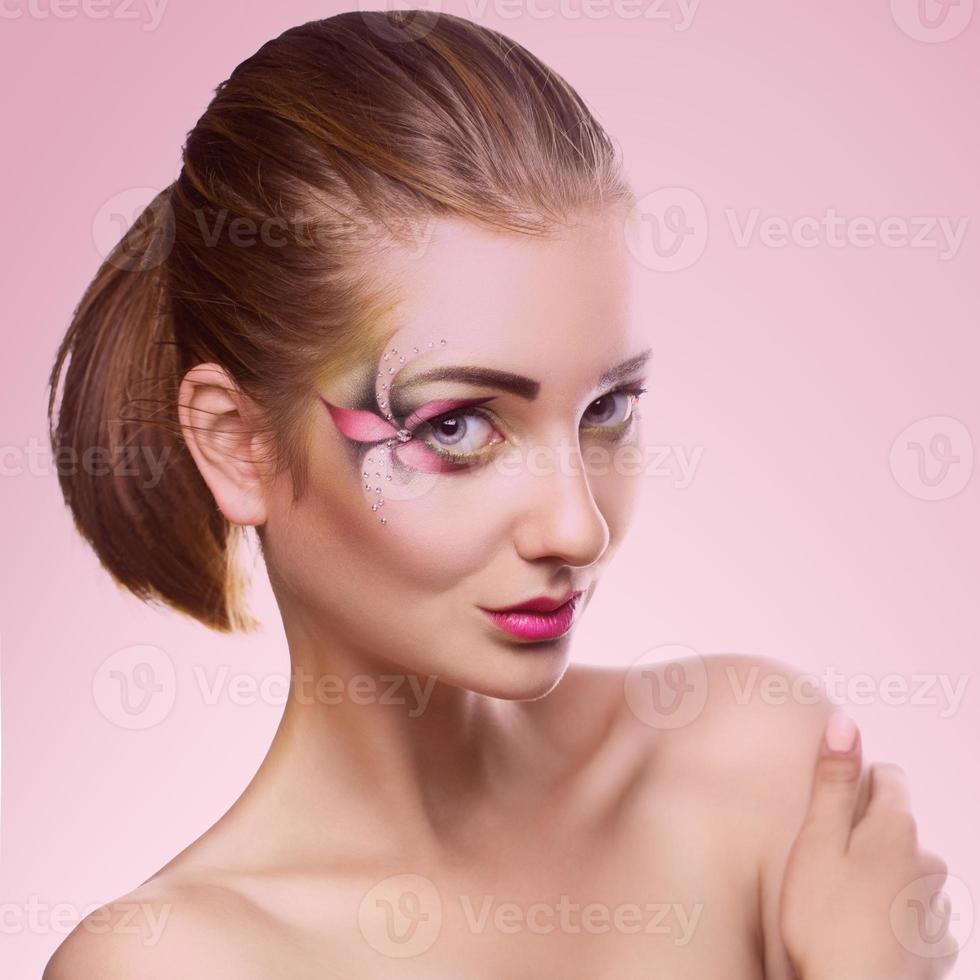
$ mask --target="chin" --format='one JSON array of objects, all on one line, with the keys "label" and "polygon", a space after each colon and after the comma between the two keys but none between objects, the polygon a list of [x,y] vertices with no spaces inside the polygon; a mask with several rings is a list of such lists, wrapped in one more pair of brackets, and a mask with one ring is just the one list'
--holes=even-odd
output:
[{"label": "chin", "polygon": [[[489,697],[513,701],[532,701],[546,697],[560,682],[569,664],[570,637],[566,636],[546,643],[507,643],[503,646],[497,645],[496,653],[488,655],[481,665],[479,673],[471,673],[460,686]],[[444,681],[452,682],[449,678],[443,677]]]}]

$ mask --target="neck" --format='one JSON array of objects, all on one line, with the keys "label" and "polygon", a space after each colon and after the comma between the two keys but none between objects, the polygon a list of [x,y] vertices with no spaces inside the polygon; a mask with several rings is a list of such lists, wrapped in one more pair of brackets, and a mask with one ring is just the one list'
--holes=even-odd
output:
[{"label": "neck", "polygon": [[326,863],[361,852],[432,856],[454,846],[467,851],[497,819],[513,822],[517,812],[532,810],[569,768],[570,755],[536,702],[509,702],[445,684],[430,676],[410,674],[379,659],[357,654],[331,641],[313,643],[290,636],[291,690],[275,738],[255,777],[227,817],[247,824],[277,852],[255,856],[260,865],[292,866],[294,857],[303,854],[302,865],[321,859]]}]

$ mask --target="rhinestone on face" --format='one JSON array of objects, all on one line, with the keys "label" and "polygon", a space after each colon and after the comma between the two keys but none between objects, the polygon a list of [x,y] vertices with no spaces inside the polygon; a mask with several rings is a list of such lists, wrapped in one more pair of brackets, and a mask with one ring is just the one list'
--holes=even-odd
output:
[{"label": "rhinestone on face", "polygon": [[[395,438],[388,438],[383,442],[390,451],[395,444],[395,439],[402,444],[412,439],[412,432],[404,427],[396,431]],[[394,418],[387,401],[383,395],[378,397],[378,405],[384,412],[384,416],[389,422],[393,422]],[[370,508],[375,511],[384,504],[381,487],[374,487],[377,498]],[[396,348],[391,348],[390,353],[383,354],[383,360],[389,360],[390,356],[399,354]],[[390,385],[386,382],[382,382],[380,387],[384,392]],[[404,364],[406,360],[406,356],[398,356],[399,363]],[[440,339],[439,346],[447,346],[447,339]],[[394,375],[395,367],[389,367],[387,375]],[[383,369],[377,372],[377,378],[385,377]],[[420,353],[419,346],[413,346],[412,351],[416,354]],[[380,517],[380,523],[385,526],[388,520],[384,517]],[[435,347],[435,343],[431,341],[427,345],[430,350]],[[391,482],[392,476],[386,473],[385,480]],[[369,463],[376,461],[370,456],[366,458]],[[365,489],[371,490],[370,483],[365,483]],[[363,476],[368,477],[366,471]],[[376,472],[375,476],[381,476]]]}]

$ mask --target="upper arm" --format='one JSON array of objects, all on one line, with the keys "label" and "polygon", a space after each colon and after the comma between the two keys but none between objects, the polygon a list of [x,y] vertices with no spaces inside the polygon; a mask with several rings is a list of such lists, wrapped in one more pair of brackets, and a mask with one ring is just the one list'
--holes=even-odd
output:
[{"label": "upper arm", "polygon": [[[731,762],[743,787],[752,800],[753,827],[749,841],[757,856],[759,934],[767,980],[794,980],[795,976],[782,943],[779,928],[779,901],[785,865],[808,808],[814,766],[828,717],[839,709],[811,676],[777,660],[737,655],[713,657],[709,669],[711,687],[726,704],[722,709],[728,716],[724,729],[734,734],[734,743],[727,750],[735,755]],[[866,808],[869,794],[868,763],[864,761],[855,823]]]},{"label": "upper arm", "polygon": [[96,910],[82,920],[56,950],[44,970],[42,980],[82,980],[89,977],[97,977],[101,980],[119,980],[138,976],[147,980],[172,976],[177,965],[171,953],[172,944],[161,937],[158,942],[152,942],[152,932],[141,936],[128,928],[127,913],[118,905],[110,904]]},{"label": "upper arm", "polygon": [[138,891],[125,898],[106,904],[85,917],[55,951],[44,971],[42,980],[134,980],[173,980],[177,977],[227,977],[231,980],[251,980],[259,976],[255,959],[248,960],[241,951],[247,947],[247,922],[235,912],[236,903],[232,897],[222,902],[218,889],[171,890],[149,896]]}]

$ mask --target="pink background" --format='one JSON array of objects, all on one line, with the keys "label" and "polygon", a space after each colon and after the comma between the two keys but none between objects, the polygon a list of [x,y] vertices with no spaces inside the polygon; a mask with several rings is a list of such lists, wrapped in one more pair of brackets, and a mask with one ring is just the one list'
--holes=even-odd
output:
[{"label": "pink background", "polygon": [[[677,0],[664,2],[662,19],[625,16],[654,4],[539,0],[533,4],[474,2],[442,7],[512,35],[575,85],[619,143],[638,195],[652,194],[650,210],[680,202],[695,233],[675,260],[641,252],[642,305],[656,354],[644,410],[649,442],[702,453],[692,482],[682,487],[677,470],[648,478],[632,534],[578,630],[576,659],[624,665],[661,643],[774,657],[816,674],[832,666],[847,678],[925,675],[968,686],[956,711],[944,702],[891,704],[881,691],[847,707],[862,726],[867,754],[906,766],[923,841],[948,859],[963,929],[980,892],[977,799],[978,693],[974,669],[980,642],[977,552],[980,504],[972,451],[980,429],[978,229],[980,27],[967,0],[949,14],[956,36],[941,40],[916,21],[915,2],[801,5],[704,0],[686,25]],[[111,198],[146,200],[179,172],[179,148],[219,82],[266,40],[290,26],[350,8],[330,3],[171,0],[154,29],[145,2],[96,20],[80,2],[56,19],[9,0],[24,15],[0,24],[7,101],[4,259],[7,338],[3,399],[2,764],[0,975],[33,978],[81,913],[136,886],[210,825],[234,801],[262,758],[282,710],[275,701],[206,703],[195,677],[222,668],[258,678],[287,672],[285,645],[267,582],[259,569],[252,606],[269,625],[254,638],[222,637],[172,613],[154,611],[117,590],[73,530],[45,459],[44,386],[54,353],[75,304],[97,268]],[[842,247],[738,243],[727,216],[752,210],[787,220],[828,213],[916,224],[921,218],[968,222],[958,250],[944,259],[934,231],[921,246],[851,240]],[[136,731],[114,725],[92,690],[101,664],[115,651],[145,644],[160,648],[176,667],[173,710],[159,724]],[[964,980],[980,973],[980,937],[970,937],[954,975]],[[923,483],[909,441],[933,454]],[[943,468],[934,453],[958,457]]]}]

